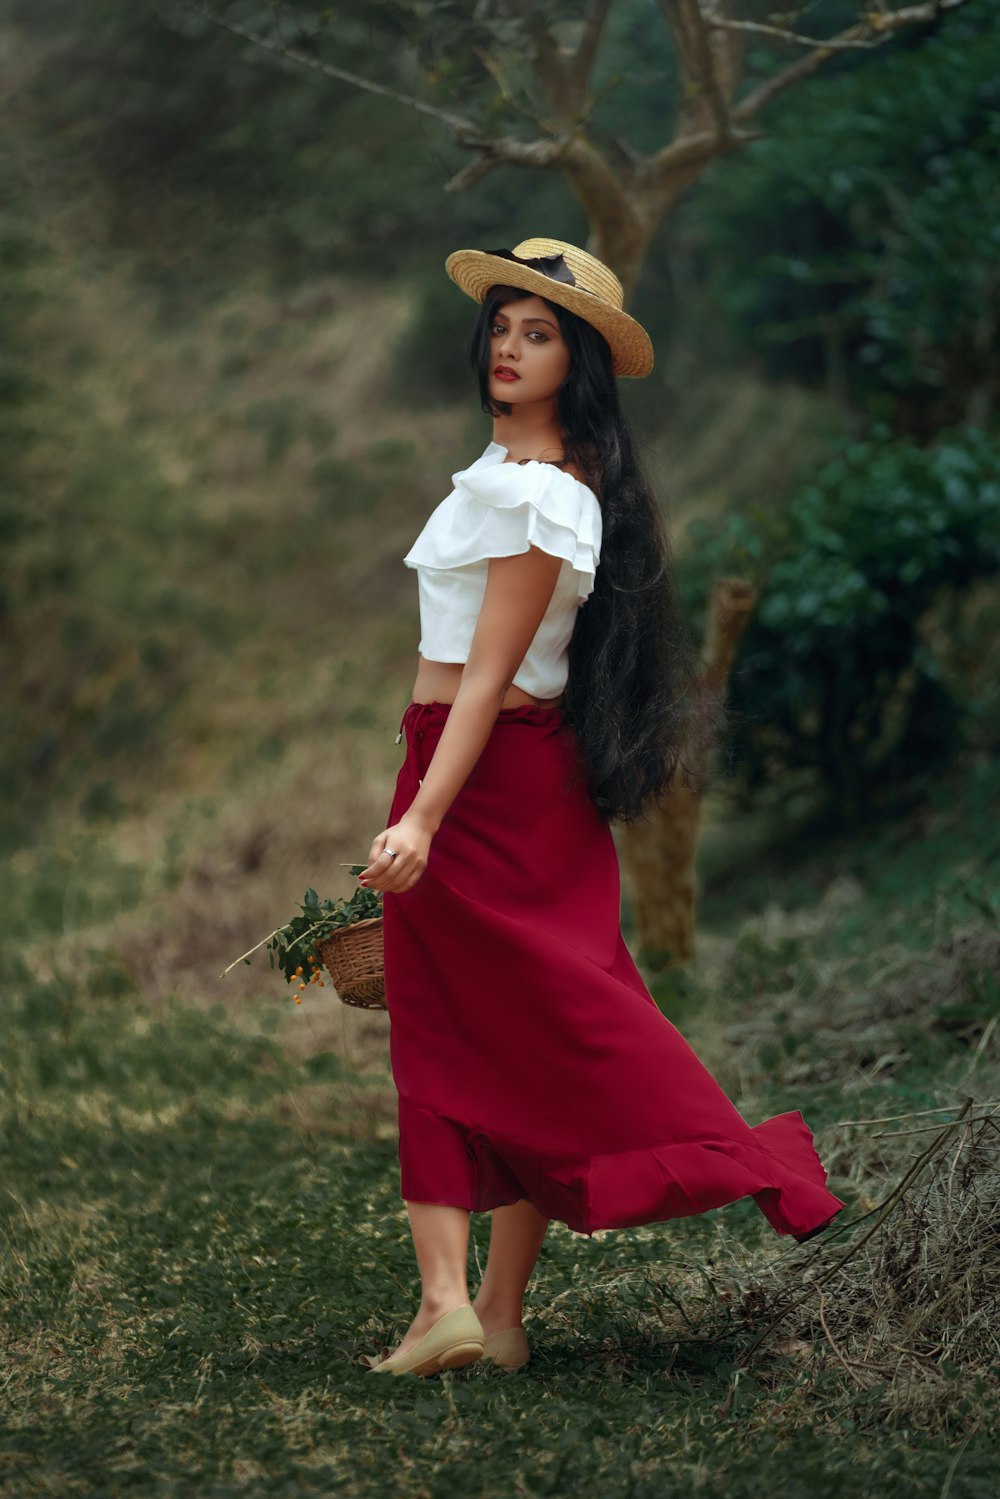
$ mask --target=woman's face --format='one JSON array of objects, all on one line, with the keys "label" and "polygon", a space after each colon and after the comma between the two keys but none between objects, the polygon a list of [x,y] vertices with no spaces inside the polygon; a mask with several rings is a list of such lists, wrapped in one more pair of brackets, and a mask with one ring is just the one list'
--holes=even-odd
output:
[{"label": "woman's face", "polygon": [[514,405],[552,399],[562,384],[570,368],[570,353],[561,331],[556,315],[542,298],[534,295],[512,301],[500,307],[490,328],[490,365],[489,392],[493,399]]}]

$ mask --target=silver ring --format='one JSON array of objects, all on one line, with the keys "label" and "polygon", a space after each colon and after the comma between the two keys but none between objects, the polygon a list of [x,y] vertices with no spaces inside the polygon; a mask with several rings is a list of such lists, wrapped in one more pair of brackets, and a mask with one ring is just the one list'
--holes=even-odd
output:
[{"label": "silver ring", "polygon": [[397,856],[398,852],[385,847],[383,852],[393,859]]}]

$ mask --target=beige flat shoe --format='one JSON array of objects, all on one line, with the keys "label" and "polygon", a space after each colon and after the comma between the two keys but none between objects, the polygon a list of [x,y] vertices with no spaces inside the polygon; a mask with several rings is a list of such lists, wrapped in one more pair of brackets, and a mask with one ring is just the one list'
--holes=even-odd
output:
[{"label": "beige flat shoe", "polygon": [[521,1367],[530,1360],[531,1354],[526,1334],[523,1327],[517,1326],[490,1335],[485,1338],[482,1360],[506,1369],[515,1369]]},{"label": "beige flat shoe", "polygon": [[482,1326],[471,1305],[461,1305],[436,1320],[424,1335],[404,1354],[394,1354],[374,1362],[368,1358],[369,1372],[396,1374],[412,1373],[424,1377],[449,1369],[464,1367],[482,1356],[485,1341]]}]

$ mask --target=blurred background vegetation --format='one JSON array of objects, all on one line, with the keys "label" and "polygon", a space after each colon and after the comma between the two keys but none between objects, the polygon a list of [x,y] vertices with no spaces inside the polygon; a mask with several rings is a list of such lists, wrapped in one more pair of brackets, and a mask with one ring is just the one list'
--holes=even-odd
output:
[{"label": "blurred background vegetation", "polygon": [[[257,817],[274,817],[276,836],[256,835],[266,863],[284,842],[300,856],[296,813],[283,799],[323,731],[388,727],[410,681],[415,602],[397,556],[458,460],[484,436],[464,361],[469,312],[440,270],[449,246],[513,242],[536,227],[580,241],[588,228],[561,174],[501,166],[465,193],[442,190],[465,159],[439,121],[254,47],[188,6],[55,5],[46,12],[7,0],[5,32],[18,63],[6,105],[3,418],[4,670],[16,709],[5,718],[0,762],[12,809],[4,834],[13,849],[142,821],[175,880],[194,825],[263,777]],[[849,820],[964,753],[990,753],[1000,727],[995,684],[1000,508],[998,417],[998,15],[972,5],[873,54],[848,52],[774,102],[762,140],[715,162],[657,232],[633,304],[656,338],[657,374],[625,391],[670,518],[693,619],[699,621],[712,574],[739,570],[763,589],[734,682],[736,729],[722,771],[746,809],[772,785],[821,793]],[[295,15],[334,31],[339,66],[439,101],[473,100],[494,130],[517,118],[515,86],[484,66],[476,24],[462,6],[425,3],[278,14],[277,37],[296,42]],[[614,4],[594,75],[594,135],[654,147],[677,81],[667,28],[646,6]],[[395,751],[382,734],[353,851],[364,854]],[[260,31],[268,9],[233,5],[222,13]],[[751,50],[746,67],[765,76],[774,59]]]},{"label": "blurred background vegetation", "polygon": [[[238,1117],[230,1092],[253,1071],[241,1108],[261,1108],[279,1079],[279,1129],[374,1144],[390,1185],[395,1146],[384,1018],[317,1004],[296,1013],[265,965],[216,978],[224,964],[291,914],[307,883],[335,896],[353,888],[338,861],[363,860],[387,808],[401,752],[393,740],[416,670],[417,594],[400,558],[457,469],[489,439],[466,365],[471,306],[442,274],[444,255],[461,245],[501,246],[539,232],[583,243],[586,217],[562,175],[501,165],[462,193],[444,189],[469,160],[441,121],[265,51],[181,4],[4,0],[0,273],[0,628],[5,1022],[18,1037],[0,1071],[13,1110],[4,1140],[44,1178],[25,1100],[65,1084],[58,1137],[79,1104],[66,1070],[77,1056],[82,1087],[110,1098],[146,1075],[149,1008],[179,1073],[156,1082],[221,1121]],[[656,342],[656,373],[623,391],[668,520],[696,632],[714,576],[748,576],[761,591],[732,679],[733,730],[718,755],[701,850],[701,958],[689,975],[664,976],[655,991],[749,1113],[814,1085],[817,1122],[845,1113],[845,1088],[878,1113],[865,1089],[900,1084],[904,1108],[951,1101],[936,1089],[975,1063],[997,1090],[996,819],[1000,725],[1000,12],[976,0],[873,51],[847,51],[768,107],[760,139],[711,163],[654,234],[631,305]],[[523,118],[515,52],[509,78],[484,61],[481,8],[454,3],[315,6],[220,5],[218,14],[303,47],[310,30],[331,38],[339,67],[510,131]],[[655,150],[677,99],[678,73],[667,30],[653,6],[615,0],[594,73],[593,135],[610,153]],[[845,1031],[816,1040],[811,1019],[861,994],[881,1031],[862,1045]],[[234,1073],[213,1103],[201,1061],[226,1036]],[[770,1042],[724,1029],[728,1004],[768,1022]],[[747,76],[770,77],[776,54],[751,38]],[[855,6],[830,0],[830,27],[850,25]],[[940,964],[924,995],[909,963]],[[973,932],[972,958],[956,967],[954,941]],[[107,1069],[116,1038],[128,1085]]]}]

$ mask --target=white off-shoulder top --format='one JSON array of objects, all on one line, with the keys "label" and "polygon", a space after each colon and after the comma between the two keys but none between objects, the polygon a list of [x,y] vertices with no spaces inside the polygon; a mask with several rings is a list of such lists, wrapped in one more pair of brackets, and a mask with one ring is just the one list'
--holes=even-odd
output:
[{"label": "white off-shoulder top", "polygon": [[568,680],[568,648],[578,608],[593,591],[602,538],[602,512],[594,491],[551,463],[534,460],[522,464],[504,461],[509,450],[492,441],[470,467],[452,475],[453,491],[434,509],[403,562],[417,571],[421,634],[418,650],[427,660],[466,662],[486,586],[489,558],[523,554],[533,545],[564,560],[548,608],[512,682],[537,698],[557,697]]}]

